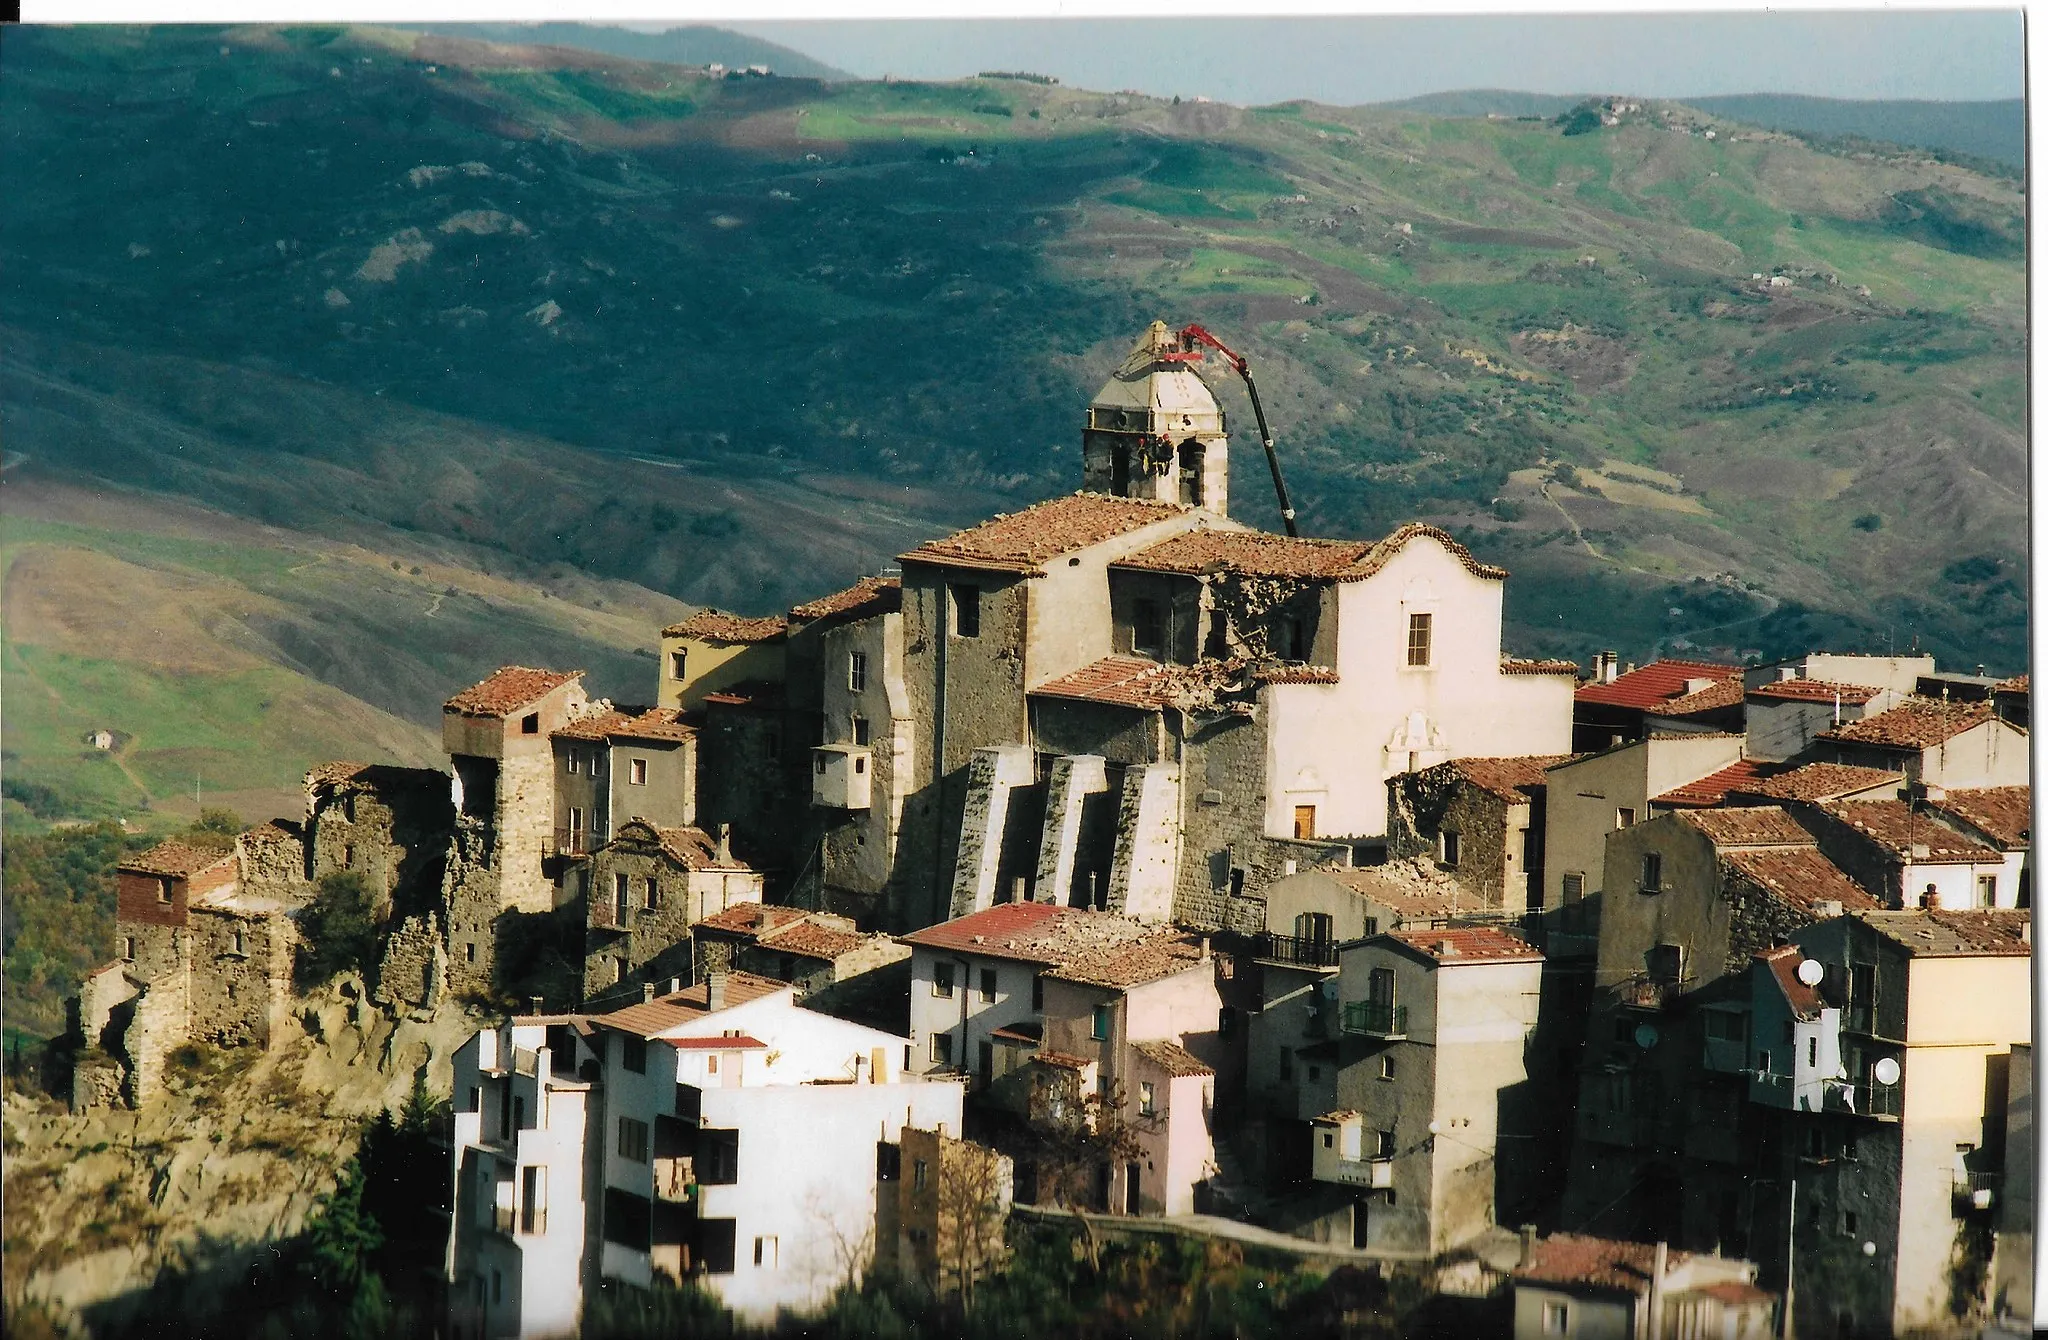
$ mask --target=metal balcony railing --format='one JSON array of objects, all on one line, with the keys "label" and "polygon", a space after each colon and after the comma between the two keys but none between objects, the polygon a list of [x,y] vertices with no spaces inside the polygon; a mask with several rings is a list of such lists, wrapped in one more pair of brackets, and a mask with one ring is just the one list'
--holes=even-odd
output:
[{"label": "metal balcony railing", "polygon": [[610,835],[603,829],[582,829],[556,828],[551,844],[544,844],[544,855],[567,856],[577,856],[588,855],[605,845]]},{"label": "metal balcony railing", "polygon": [[1346,1003],[1342,1011],[1342,1026],[1345,1032],[1370,1037],[1390,1040],[1406,1037],[1409,1007],[1388,1002],[1366,1000]]},{"label": "metal balcony railing", "polygon": [[1306,967],[1326,968],[1338,966],[1337,945],[1331,941],[1263,933],[1259,936],[1258,957],[1271,961]]}]

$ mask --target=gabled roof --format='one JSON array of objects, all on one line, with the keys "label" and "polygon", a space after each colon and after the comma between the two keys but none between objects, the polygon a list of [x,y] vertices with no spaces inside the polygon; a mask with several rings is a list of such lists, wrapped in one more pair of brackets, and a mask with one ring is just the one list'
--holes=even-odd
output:
[{"label": "gabled roof", "polygon": [[1808,913],[1818,916],[1822,902],[1838,902],[1844,911],[1879,908],[1882,904],[1813,846],[1784,848],[1738,848],[1721,853],[1720,861],[1733,872]]},{"label": "gabled roof", "polygon": [[1815,838],[1780,807],[1758,806],[1727,809],[1702,808],[1677,811],[1679,821],[1703,833],[1717,848],[1785,846],[1792,845],[1813,846]]},{"label": "gabled roof", "polygon": [[219,849],[194,846],[173,839],[119,860],[118,870],[178,878],[186,878],[234,861],[236,855],[232,849]]},{"label": "gabled roof", "polygon": [[1073,1054],[1049,1050],[1040,1050],[1033,1053],[1028,1059],[1033,1062],[1057,1068],[1075,1071],[1081,1071],[1097,1063],[1094,1059]]},{"label": "gabled roof", "polygon": [[1796,1018],[1810,1021],[1818,1018],[1825,1005],[1817,985],[1810,985],[1799,980],[1797,971],[1805,956],[1797,946],[1781,945],[1758,953],[1753,957],[1771,977]]},{"label": "gabled roof", "polygon": [[[1649,1292],[1656,1250],[1652,1244],[1621,1241],[1560,1232],[1534,1243],[1529,1264],[1516,1266],[1512,1276],[1518,1281],[1638,1295]],[[1667,1271],[1691,1259],[1691,1254],[1670,1249],[1666,1263]]]},{"label": "gabled roof", "polygon": [[1832,704],[1838,701],[1846,705],[1862,705],[1877,696],[1881,690],[1869,686],[1845,684],[1805,678],[1792,678],[1768,682],[1748,689],[1748,696],[1774,700],[1818,702]]},{"label": "gabled roof", "polygon": [[557,671],[516,666],[506,666],[447,700],[443,711],[467,716],[502,718],[533,704],[558,688],[580,678],[583,670]]},{"label": "gabled roof", "polygon": [[1050,965],[1061,962],[1066,955],[1091,943],[1118,944],[1140,939],[1153,928],[1119,915],[1038,902],[1013,902],[996,906],[898,937],[901,942],[917,947]]},{"label": "gabled roof", "polygon": [[597,713],[579,719],[552,732],[552,738],[599,741],[610,740],[644,740],[666,742],[678,742],[695,738],[697,731],[685,723],[681,709],[622,709]]},{"label": "gabled roof", "polygon": [[1984,788],[1957,788],[1947,790],[1940,799],[1929,799],[1929,807],[1954,818],[2008,850],[2030,849],[2031,789],[2028,785]]},{"label": "gabled roof", "polygon": [[862,946],[868,938],[860,933],[806,919],[769,930],[758,938],[757,943],[766,949],[829,962]]},{"label": "gabled roof", "polygon": [[1116,568],[1193,575],[1227,572],[1252,576],[1340,582],[1360,581],[1375,574],[1412,541],[1426,537],[1439,543],[1473,575],[1489,579],[1505,579],[1507,570],[1479,562],[1464,545],[1438,527],[1409,523],[1377,542],[1286,537],[1257,531],[1200,529],[1180,534],[1112,563]]},{"label": "gabled roof", "polygon": [[1083,492],[1046,501],[1015,514],[1002,515],[944,539],[930,541],[900,556],[901,560],[1029,575],[1042,575],[1042,565],[1052,559],[1113,539],[1157,522],[1188,514],[1192,510],[1181,505]]},{"label": "gabled roof", "polygon": [[1389,931],[1383,936],[1446,967],[1467,963],[1540,962],[1544,956],[1535,946],[1504,930],[1490,926],[1436,928]]},{"label": "gabled roof", "polygon": [[1929,909],[1921,910],[1881,910],[1856,913],[1860,920],[1916,957],[2013,957],[2030,955],[2029,930],[2031,915],[2030,909],[1981,909],[1965,910]]},{"label": "gabled roof", "polygon": [[1243,672],[1242,660],[1203,660],[1189,666],[1126,656],[1110,656],[1029,690],[1033,696],[1064,698],[1146,710],[1172,706],[1228,686]]},{"label": "gabled roof", "polygon": [[693,924],[692,932],[703,931],[719,936],[728,935],[755,937],[787,924],[804,919],[809,913],[799,908],[750,902],[732,904],[722,911],[706,917]]},{"label": "gabled roof", "polygon": [[1754,784],[1775,769],[1774,765],[1750,759],[1742,759],[1716,772],[1682,785],[1652,798],[1652,803],[1676,808],[1717,806],[1721,804],[1730,792],[1751,790]]},{"label": "gabled roof", "polygon": [[[1900,859],[1920,863],[1952,864],[1999,861],[1999,853],[1954,831],[1907,802],[1895,800],[1824,802],[1819,808],[1825,813]],[[1915,848],[1925,848],[1925,855],[1916,854]]]},{"label": "gabled roof", "polygon": [[1988,699],[1965,702],[1917,698],[1909,698],[1885,712],[1843,724],[1819,734],[1818,739],[1918,750],[1935,746],[1993,718],[1993,708]]},{"label": "gabled roof", "polygon": [[1133,1049],[1165,1070],[1171,1077],[1178,1078],[1213,1074],[1214,1070],[1177,1043],[1170,1041],[1141,1041],[1132,1044]]},{"label": "gabled roof", "polygon": [[1686,660],[1660,660],[1606,682],[1582,684],[1575,692],[1575,702],[1644,709],[1655,709],[1687,694],[1686,683],[1688,679],[1740,680],[1742,667],[1717,663]]},{"label": "gabled roof", "polygon": [[[707,1006],[709,983],[705,982],[646,1002],[640,1002],[606,1013],[589,1016],[590,1022],[649,1038],[706,1017],[713,1013]],[[745,972],[731,972],[726,975],[723,1007],[727,1009],[779,992],[793,991],[791,984]]]},{"label": "gabled roof", "polygon": [[810,622],[835,618],[864,618],[900,610],[902,593],[900,578],[863,577],[851,587],[792,608],[789,615],[792,621]]},{"label": "gabled roof", "polygon": [[1532,798],[1529,792],[1546,787],[1545,770],[1580,756],[1573,754],[1456,758],[1436,766],[1448,770],[1462,780],[1512,804],[1528,803]]},{"label": "gabled roof", "polygon": [[1745,783],[1738,788],[1743,793],[1787,800],[1818,802],[1858,793],[1884,784],[1905,785],[1905,774],[1884,769],[1834,763],[1812,763],[1776,775]]},{"label": "gabled roof", "polygon": [[662,630],[662,636],[690,638],[730,644],[750,644],[771,641],[781,637],[788,632],[788,620],[779,614],[755,618],[706,609]]},{"label": "gabled roof", "polygon": [[1140,939],[1119,943],[1102,943],[1076,947],[1047,972],[1049,976],[1068,982],[1117,989],[1129,989],[1194,969],[1208,967],[1211,961],[1204,936],[1170,927],[1158,928]]},{"label": "gabled roof", "polygon": [[1744,699],[1744,689],[1740,676],[1719,680],[1704,688],[1669,699],[1650,709],[1654,715],[1669,717],[1684,717],[1742,706]]},{"label": "gabled roof", "polygon": [[720,858],[717,840],[698,827],[662,827],[635,816],[619,826],[611,842],[655,843],[665,855],[686,869],[697,871],[707,870],[748,871],[752,868],[745,862],[729,855]]}]

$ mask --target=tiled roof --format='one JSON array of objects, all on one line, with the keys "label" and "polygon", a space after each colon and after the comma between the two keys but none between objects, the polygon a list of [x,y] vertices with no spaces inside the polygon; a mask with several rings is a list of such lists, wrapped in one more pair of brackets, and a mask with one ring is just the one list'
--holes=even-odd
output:
[{"label": "tiled roof", "polygon": [[[1643,1295],[1649,1291],[1656,1250],[1652,1244],[1620,1241],[1559,1232],[1534,1243],[1529,1264],[1516,1266],[1513,1273],[1514,1279],[1534,1283],[1563,1285]],[[1667,1256],[1666,1271],[1690,1259],[1690,1254],[1672,1249]]]},{"label": "tiled roof", "polygon": [[1313,1124],[1329,1124],[1341,1126],[1351,1121],[1361,1119],[1362,1113],[1352,1109],[1337,1109],[1311,1119]]},{"label": "tiled roof", "polygon": [[616,830],[612,842],[656,843],[666,856],[687,869],[695,871],[707,870],[746,871],[752,869],[747,863],[729,855],[723,859],[719,859],[716,838],[695,827],[661,827],[634,816]]},{"label": "tiled roof", "polygon": [[1529,791],[1546,786],[1545,770],[1558,764],[1569,761],[1579,755],[1564,754],[1455,759],[1437,766],[1450,770],[1462,779],[1511,803],[1527,803],[1531,798]]},{"label": "tiled roof", "polygon": [[1116,914],[1035,902],[1007,903],[898,937],[904,943],[924,948],[1057,966],[1069,958],[1133,943],[1156,933],[1157,928]]},{"label": "tiled roof", "polygon": [[1091,1065],[1096,1063],[1095,1059],[1056,1051],[1040,1050],[1031,1056],[1030,1060],[1046,1065],[1069,1070],[1080,1071]]},{"label": "tiled roof", "polygon": [[767,1043],[746,1035],[722,1035],[711,1037],[692,1037],[666,1040],[667,1044],[680,1051],[719,1051],[765,1049]]},{"label": "tiled roof", "polygon": [[198,847],[171,839],[118,862],[119,870],[180,878],[184,878],[211,869],[234,859],[233,850]]},{"label": "tiled roof", "polygon": [[897,612],[901,607],[901,580],[897,578],[864,577],[851,587],[792,608],[789,615],[792,620],[807,622],[840,617],[870,617],[876,614]]},{"label": "tiled roof", "polygon": [[1860,792],[1885,784],[1904,785],[1904,774],[1883,769],[1833,763],[1812,763],[1777,775],[1746,783],[1739,788],[1742,793],[1786,800],[1822,801]]},{"label": "tiled roof", "polygon": [[770,930],[762,935],[757,942],[761,947],[775,951],[829,961],[861,947],[868,938],[851,930],[834,928],[808,919]]},{"label": "tiled roof", "polygon": [[[1999,853],[1944,826],[1903,800],[1824,802],[1820,810],[1889,851],[1893,856],[1916,862],[1947,864],[1999,861]],[[1926,856],[1912,854],[1917,847],[1925,847]]]},{"label": "tiled roof", "polygon": [[2031,810],[2031,789],[2027,786],[1949,789],[1939,800],[1929,800],[1930,807],[1953,816],[1967,826],[1987,836],[2008,850],[2030,848]]},{"label": "tiled roof", "polygon": [[1713,684],[1693,692],[1684,694],[1659,704],[1651,709],[1655,715],[1670,717],[1685,717],[1707,712],[1739,707],[1745,701],[1742,680],[1738,676],[1719,680]]},{"label": "tiled roof", "polygon": [[685,723],[681,709],[645,709],[636,711],[615,711],[592,714],[553,731],[553,737],[595,741],[615,739],[628,740],[684,741],[694,738],[698,732]]},{"label": "tiled roof", "polygon": [[1730,869],[1789,903],[1816,915],[1821,902],[1838,901],[1845,911],[1876,908],[1882,905],[1814,846],[1791,848],[1745,848],[1724,852],[1720,858]]},{"label": "tiled roof", "polygon": [[2028,935],[2031,913],[2029,909],[1987,909],[1965,910],[1930,909],[1922,910],[1885,910],[1857,913],[1860,919],[1916,956],[2026,956],[2031,953]]},{"label": "tiled roof", "polygon": [[1368,867],[1323,866],[1316,871],[1407,920],[1435,919],[1486,910],[1481,899],[1448,876],[1437,882],[1426,884],[1400,878],[1386,866]]},{"label": "tiled roof", "polygon": [[1081,946],[1064,956],[1047,974],[1062,980],[1122,990],[1135,987],[1208,964],[1209,955],[1202,935],[1164,927],[1134,941]]},{"label": "tiled roof", "polygon": [[1310,665],[1279,664],[1257,668],[1252,671],[1251,677],[1255,682],[1265,684],[1335,684],[1341,682],[1337,670],[1331,667]]},{"label": "tiled roof", "polygon": [[765,709],[779,708],[784,704],[787,695],[784,684],[766,680],[752,679],[733,684],[720,691],[705,694],[704,703]]},{"label": "tiled roof", "polygon": [[1577,677],[1581,669],[1576,662],[1565,660],[1532,660],[1505,658],[1500,662],[1500,672],[1505,675],[1555,675],[1568,674]]},{"label": "tiled roof", "polygon": [[1820,739],[1922,750],[1937,745],[1992,718],[1992,704],[1987,700],[1960,702],[1923,698],[1909,698],[1885,712],[1843,724],[1819,735]]},{"label": "tiled roof", "polygon": [[1751,785],[1775,770],[1775,766],[1744,758],[1716,772],[1690,782],[1652,798],[1652,803],[1674,807],[1702,807],[1720,805],[1730,791],[1751,789]]},{"label": "tiled roof", "polygon": [[1043,1037],[1043,1023],[1039,1020],[1024,1020],[997,1027],[990,1030],[991,1036],[1016,1041],[1027,1042],[1035,1045],[1041,1042]]},{"label": "tiled roof", "polygon": [[1815,838],[1781,808],[1774,805],[1723,809],[1706,808],[1677,811],[1680,821],[1698,830],[1718,847],[1813,846]]},{"label": "tiled roof", "polygon": [[749,644],[770,641],[783,636],[788,630],[788,620],[780,615],[752,618],[706,609],[690,616],[681,622],[662,629],[662,636],[690,638],[734,644]]},{"label": "tiled roof", "polygon": [[444,711],[479,717],[504,717],[536,702],[558,688],[579,678],[584,671],[557,671],[507,665],[477,684],[448,699],[444,705]]},{"label": "tiled roof", "polygon": [[1839,701],[1844,704],[1860,705],[1877,696],[1880,690],[1869,686],[1844,684],[1805,678],[1791,678],[1769,682],[1746,690],[1749,696],[1770,699],[1832,703]]},{"label": "tiled roof", "polygon": [[792,922],[801,920],[809,914],[802,908],[746,902],[732,905],[718,913],[705,917],[692,925],[692,931],[709,931],[713,933],[756,936]]},{"label": "tiled roof", "polygon": [[1174,1041],[1141,1041],[1132,1044],[1135,1050],[1159,1066],[1174,1078],[1214,1074],[1213,1069]]},{"label": "tiled roof", "polygon": [[1784,945],[1756,953],[1754,957],[1770,974],[1796,1017],[1809,1020],[1818,1018],[1824,1003],[1816,986],[1799,981],[1797,970],[1805,955],[1797,946]]},{"label": "tiled roof", "polygon": [[1152,711],[1196,698],[1228,685],[1242,671],[1243,663],[1236,660],[1205,660],[1189,666],[1125,656],[1110,656],[1030,690],[1033,696],[1067,698]]},{"label": "tiled roof", "polygon": [[1742,667],[1717,663],[1685,660],[1661,660],[1619,676],[1611,682],[1583,684],[1576,691],[1574,700],[1584,703],[1646,709],[1654,709],[1686,694],[1686,680],[1704,678],[1717,680],[1740,679]]},{"label": "tiled roof", "polygon": [[944,539],[932,540],[900,556],[903,560],[1024,574],[1039,573],[1044,562],[1189,512],[1181,505],[1080,492],[1041,503],[1015,514],[1003,515]]},{"label": "tiled roof", "polygon": [[1992,688],[1992,693],[2008,693],[2026,695],[2030,694],[2030,678],[2028,674],[2020,674],[2001,681]]},{"label": "tiled roof", "polygon": [[1541,961],[1543,956],[1533,945],[1499,928],[1488,926],[1479,927],[1422,928],[1389,932],[1387,937],[1440,963]]},{"label": "tiled roof", "polygon": [[[712,1013],[707,1004],[709,986],[707,982],[645,1002],[636,1003],[607,1013],[590,1016],[592,1022],[646,1037],[651,1037],[705,1017]],[[779,992],[792,990],[790,984],[745,972],[730,972],[726,976],[724,1009]]]},{"label": "tiled roof", "polygon": [[1212,572],[1235,572],[1254,576],[1345,582],[1363,580],[1378,572],[1409,543],[1422,537],[1437,541],[1472,574],[1493,580],[1507,577],[1506,570],[1478,562],[1465,546],[1437,527],[1410,523],[1377,542],[1284,537],[1256,531],[1201,529],[1178,535],[1113,563],[1120,568],[1196,575]]}]

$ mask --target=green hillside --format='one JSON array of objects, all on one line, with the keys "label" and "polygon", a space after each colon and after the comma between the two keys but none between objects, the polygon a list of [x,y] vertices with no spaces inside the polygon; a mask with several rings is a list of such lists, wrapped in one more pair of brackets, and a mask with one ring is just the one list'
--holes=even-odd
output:
[{"label": "green hillside", "polygon": [[[1249,111],[1000,80],[937,84],[708,79],[589,53],[520,50],[388,29],[14,29],[0,51],[0,117],[19,188],[0,200],[0,290],[8,331],[9,449],[73,471],[328,535],[370,523],[743,608],[773,609],[874,568],[920,533],[1074,486],[1084,400],[1146,320],[1200,321],[1251,354],[1308,530],[1367,535],[1425,516],[1511,569],[1510,642],[1522,654],[1926,645],[1947,659],[2017,671],[2024,661],[2024,294],[2020,187],[1920,153],[1865,145],[1837,152],[1659,103],[1592,127],[1295,104]],[[1241,439],[1239,513],[1258,525],[1277,521]]]},{"label": "green hillside", "polygon": [[723,28],[705,25],[684,25],[653,33],[600,24],[563,22],[507,23],[441,23],[404,26],[482,41],[575,48],[641,61],[704,66],[717,63],[738,71],[752,65],[765,65],[778,75],[836,80],[852,79],[849,74],[782,45]]}]

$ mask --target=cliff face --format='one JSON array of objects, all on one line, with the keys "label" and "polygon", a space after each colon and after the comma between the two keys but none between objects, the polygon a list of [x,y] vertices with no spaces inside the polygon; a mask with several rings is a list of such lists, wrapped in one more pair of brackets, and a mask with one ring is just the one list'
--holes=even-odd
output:
[{"label": "cliff face", "polygon": [[165,1067],[165,1093],[138,1111],[100,1110],[72,1116],[56,1100],[22,1090],[8,1093],[4,1105],[5,1197],[9,1206],[3,1288],[8,1311],[38,1303],[58,1322],[82,1334],[88,1312],[97,1331],[122,1330],[160,1270],[180,1271],[224,1292],[266,1247],[296,1233],[356,1149],[365,1120],[402,1104],[419,1073],[437,1098],[449,1093],[451,1052],[480,1024],[457,1005],[396,1017],[367,1002],[360,979],[346,976],[301,1002],[293,1030],[268,1052],[198,1046],[174,1050]]}]

